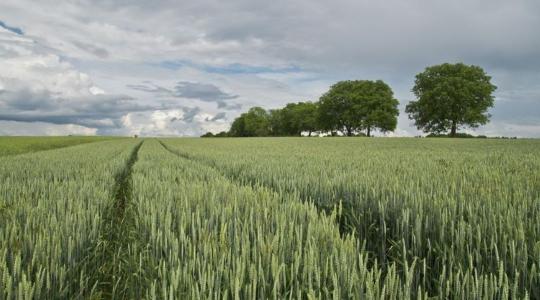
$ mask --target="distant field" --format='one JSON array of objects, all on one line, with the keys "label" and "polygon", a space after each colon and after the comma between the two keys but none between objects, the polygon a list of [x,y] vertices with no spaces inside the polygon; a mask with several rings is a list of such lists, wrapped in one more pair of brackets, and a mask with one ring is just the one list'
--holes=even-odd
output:
[{"label": "distant field", "polygon": [[18,137],[0,136],[0,156],[19,154],[65,147],[80,144],[101,141],[111,139],[111,137],[89,136],[85,136],[41,137]]},{"label": "distant field", "polygon": [[540,140],[343,138],[227,138],[221,139],[120,139],[16,156],[0,157],[0,279],[0,299],[24,295],[28,298],[205,299],[433,299],[540,299]]}]

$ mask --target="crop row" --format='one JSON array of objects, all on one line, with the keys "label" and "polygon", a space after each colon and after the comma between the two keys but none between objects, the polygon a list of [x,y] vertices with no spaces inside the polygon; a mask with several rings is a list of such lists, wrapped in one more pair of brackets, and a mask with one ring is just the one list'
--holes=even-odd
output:
[{"label": "crop row", "polygon": [[403,282],[408,274],[406,268],[416,262],[411,285],[427,292],[429,296],[460,298],[475,298],[479,295],[485,295],[489,298],[522,297],[540,298],[540,174],[540,154],[537,142],[478,141],[337,139],[332,143],[315,139],[234,139],[205,141],[184,139],[180,140],[163,140],[165,147],[181,156],[212,167],[230,179],[242,184],[266,187],[281,195],[297,195],[302,201],[314,203],[321,210],[330,211],[341,203],[342,212],[337,219],[342,233],[353,233],[364,247],[372,265],[386,275],[395,264]]},{"label": "crop row", "polygon": [[102,237],[103,215],[111,206],[114,201],[115,185],[116,176],[121,173],[135,144],[132,140],[116,140],[77,146],[67,148],[0,158],[0,299],[29,299],[76,298],[93,293],[98,288],[97,277],[91,275],[101,263],[91,259],[93,250]]},{"label": "crop row", "polygon": [[[155,141],[148,141],[142,147],[133,174],[133,203],[137,211],[137,226],[141,241],[147,242],[142,268],[138,273],[145,274],[150,278],[146,292],[133,290],[133,294],[144,294],[146,298],[179,299],[250,299],[317,298],[321,299],[380,298],[401,299],[409,297],[411,290],[410,282],[400,280],[395,266],[389,266],[387,274],[382,274],[380,269],[369,267],[366,255],[352,236],[341,236],[335,222],[336,213],[327,216],[318,212],[314,206],[300,201],[293,194],[280,194],[263,187],[242,186],[228,179],[212,168],[183,158],[168,151]],[[406,270],[413,270],[412,264]]]},{"label": "crop row", "polygon": [[9,136],[0,136],[0,157],[8,155],[13,155],[39,151],[47,150],[71,146],[88,143],[114,139],[114,137],[96,136],[68,136],[46,137],[33,137],[19,136],[15,137]]}]

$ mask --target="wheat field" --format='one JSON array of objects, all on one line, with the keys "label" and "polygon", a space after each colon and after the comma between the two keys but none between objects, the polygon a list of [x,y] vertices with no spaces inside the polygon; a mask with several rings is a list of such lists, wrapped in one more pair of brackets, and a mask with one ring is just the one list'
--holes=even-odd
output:
[{"label": "wheat field", "polygon": [[[540,299],[540,142],[536,140],[369,138],[229,138],[222,139],[158,138],[133,139],[124,138],[91,142],[57,149],[14,152],[0,156],[0,299],[414,299]],[[15,148],[9,138],[3,138],[0,148]]]}]

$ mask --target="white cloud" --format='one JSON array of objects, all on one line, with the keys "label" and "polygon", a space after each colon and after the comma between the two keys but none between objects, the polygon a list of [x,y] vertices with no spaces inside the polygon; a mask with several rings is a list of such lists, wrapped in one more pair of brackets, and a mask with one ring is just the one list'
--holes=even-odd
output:
[{"label": "white cloud", "polygon": [[[2,88],[0,92],[0,120],[26,122],[45,122],[55,124],[68,125],[63,127],[53,126],[51,130],[45,131],[52,133],[73,130],[80,130],[81,126],[89,128],[94,132],[101,128],[117,127],[117,119],[129,111],[137,111],[151,109],[135,102],[128,96],[124,95],[106,94],[104,90],[96,86],[87,74],[79,71],[48,48],[31,39],[0,28],[0,54],[1,58],[0,63],[0,84]],[[24,128],[35,128],[30,125]]]},{"label": "white cloud", "polygon": [[19,36],[6,30],[0,29],[0,55],[2,58],[0,61],[0,68],[2,71],[0,78],[5,86],[6,82],[10,82],[10,89],[14,84],[25,85],[34,90],[46,90],[53,94],[57,94],[67,98],[75,97],[88,96],[94,94],[103,94],[102,90],[95,86],[88,75],[75,69],[72,65],[63,60],[58,56],[44,46],[29,38]]}]

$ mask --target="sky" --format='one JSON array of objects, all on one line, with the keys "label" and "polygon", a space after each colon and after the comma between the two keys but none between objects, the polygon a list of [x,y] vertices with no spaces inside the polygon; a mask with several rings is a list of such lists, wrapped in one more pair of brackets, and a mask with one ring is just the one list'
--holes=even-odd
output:
[{"label": "sky", "polygon": [[0,135],[95,135],[196,136],[208,131],[216,133],[228,129],[233,119],[251,107],[278,108],[289,102],[315,101],[338,80],[383,80],[391,86],[400,104],[398,128],[388,136],[414,136],[420,134],[404,111],[406,104],[415,98],[411,91],[415,75],[429,66],[446,62],[479,65],[489,74],[497,88],[490,124],[466,132],[497,136],[540,137],[540,0],[458,0],[454,1],[422,0],[275,0],[271,1],[239,0],[224,1],[214,0],[183,1],[163,0],[87,0],[55,1],[1,0],[0,5]]}]

